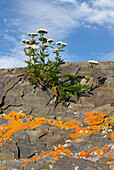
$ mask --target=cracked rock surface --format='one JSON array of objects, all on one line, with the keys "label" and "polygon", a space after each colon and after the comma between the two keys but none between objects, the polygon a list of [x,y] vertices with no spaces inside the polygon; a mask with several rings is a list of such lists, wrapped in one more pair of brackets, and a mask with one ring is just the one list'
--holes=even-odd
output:
[{"label": "cracked rock surface", "polygon": [[[31,114],[35,116],[48,116],[52,117],[57,113],[58,115],[61,111],[60,104],[53,112],[54,105],[54,101],[50,101],[49,105],[46,106],[49,100],[53,95],[51,91],[50,90],[46,91],[43,91],[34,86],[31,86],[31,85],[28,81],[23,74],[24,74],[25,68],[14,68],[12,69],[1,69],[0,72],[0,105],[1,113],[7,113],[7,114],[14,111],[18,111],[17,112],[21,110],[27,114]],[[113,113],[114,109],[114,90],[113,86],[114,80],[114,62],[102,62],[92,71],[98,73],[92,77],[91,83],[93,83],[93,88],[89,94],[85,94],[79,97],[79,99],[72,97],[70,103],[68,107],[63,107],[63,110],[67,112],[76,111],[82,113],[80,112],[87,111],[91,111],[95,110],[100,111],[104,113]],[[67,74],[67,73],[78,76],[82,76],[84,73],[87,77],[89,74],[89,69],[87,66],[88,62],[78,62],[74,63],[66,63],[61,66],[61,74]]]},{"label": "cracked rock surface", "polygon": [[[73,96],[70,101],[68,107],[64,106],[62,108],[60,103],[54,111],[54,100],[50,101],[51,102],[47,105],[49,100],[53,95],[51,90],[43,91],[35,86],[31,86],[24,74],[25,68],[0,69],[0,114],[8,114],[12,112],[18,112],[22,111],[28,115],[32,115],[36,117],[45,117],[49,119],[55,120],[60,116],[64,122],[69,122],[75,120],[80,120],[84,127],[85,112],[101,112],[108,115],[113,116],[114,114],[114,62],[109,61],[105,62],[101,62],[93,71],[98,73],[96,75],[92,76],[91,81],[93,84],[93,88],[90,93],[83,95],[78,98]],[[66,140],[72,139],[69,136],[72,131],[55,127],[48,124],[43,124],[43,125],[34,129],[29,129],[27,130],[23,129],[14,133],[11,137],[11,140],[4,143],[0,150],[0,163],[2,165],[1,170],[5,169],[2,167],[7,166],[7,169],[10,170],[13,168],[19,170],[26,159],[32,158],[34,155],[39,154],[52,148],[53,146],[64,145]],[[47,163],[47,160],[50,161],[50,158],[43,158],[37,162],[33,162],[31,165],[30,161],[23,170],[31,170],[32,166],[35,170],[48,169],[61,170],[65,169],[66,170],[75,169],[76,163],[79,167],[79,170],[83,170],[88,168],[92,169],[93,168],[105,170],[111,169],[110,165],[104,163],[109,162],[114,162],[114,158],[109,158],[106,156],[102,158],[95,162],[81,158],[71,158],[65,154],[61,159],[56,160],[54,165]],[[87,135],[89,136],[81,137],[77,138],[75,143],[68,147],[72,153],[77,153],[82,151],[82,150],[86,151],[90,148],[99,146],[100,147],[104,146],[105,144],[110,145],[110,149],[114,144],[108,136],[104,138],[100,134]],[[89,69],[87,66],[88,62],[77,62],[75,63],[66,63],[61,66],[61,74],[70,74],[78,76],[82,76],[83,74],[87,76],[89,75]],[[8,120],[4,119],[4,117],[0,117],[0,126],[8,125]],[[114,131],[114,127],[112,127],[112,131]]]}]

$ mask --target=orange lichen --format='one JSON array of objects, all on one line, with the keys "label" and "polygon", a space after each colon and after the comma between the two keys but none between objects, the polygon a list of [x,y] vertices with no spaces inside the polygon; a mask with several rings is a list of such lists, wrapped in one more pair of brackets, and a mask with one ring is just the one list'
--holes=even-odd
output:
[{"label": "orange lichen", "polygon": [[62,145],[60,146],[58,146],[57,149],[62,149],[63,153],[65,151],[65,147]]},{"label": "orange lichen", "polygon": [[[4,126],[0,126],[0,146],[2,146],[2,143],[7,141],[10,140],[11,135],[18,131],[20,132],[18,133],[23,133],[23,130],[32,129],[36,128],[37,126],[41,126],[44,124],[48,124],[56,127],[59,128],[70,130],[72,130],[74,131],[70,134],[69,134],[71,138],[76,138],[80,136],[84,136],[89,135],[93,133],[99,132],[104,127],[107,129],[112,126],[109,125],[114,123],[114,118],[110,117],[107,117],[107,115],[102,113],[94,112],[85,113],[86,116],[89,116],[83,121],[89,125],[90,126],[86,127],[81,126],[81,121],[77,120],[74,120],[69,122],[65,122],[61,121],[61,118],[59,117],[55,120],[48,119],[44,117],[36,117],[29,115],[28,117],[25,113],[21,112],[19,113],[13,112],[8,115],[5,114],[4,118],[7,119],[8,119],[8,125]],[[74,143],[77,141],[70,141],[67,145],[61,145],[56,148],[51,148],[50,150],[43,152],[37,157],[38,156],[33,156],[33,157],[24,161],[25,163],[21,166],[25,167],[30,160],[30,162],[37,161],[43,157],[47,157],[48,156],[55,159],[53,161],[63,157],[62,154],[64,155],[65,154],[71,157],[72,159],[74,156],[69,149],[67,149],[63,146],[69,146],[72,144],[68,144],[70,143]],[[86,152],[85,151],[81,151],[77,157],[80,158],[87,158],[91,153],[92,152],[96,150],[96,154],[97,153],[99,157],[103,157],[103,153],[104,153],[108,152],[109,148],[108,145],[104,145],[103,148],[99,149],[96,148],[98,147],[95,147]],[[114,133],[110,134],[110,139],[114,140]],[[108,157],[112,158],[112,155],[108,154]],[[21,170],[23,169],[22,167]]]},{"label": "orange lichen", "polygon": [[85,151],[81,151],[79,155],[80,156],[76,156],[78,157],[81,158],[79,157],[83,158],[85,154]]},{"label": "orange lichen", "polygon": [[97,149],[97,147],[95,147],[86,152],[84,156],[87,157],[91,154],[91,152]]},{"label": "orange lichen", "polygon": [[110,138],[111,138],[113,142],[114,140],[114,131],[111,135],[110,133]]},{"label": "orange lichen", "polygon": [[113,158],[114,156],[113,156],[109,154],[108,153],[108,158]]},{"label": "orange lichen", "polygon": [[95,152],[99,155],[100,155],[102,151],[102,149],[99,149]]},{"label": "orange lichen", "polygon": [[104,145],[103,147],[106,147],[107,150],[105,151],[107,152],[109,148],[108,145]]},{"label": "orange lichen", "polygon": [[45,152],[43,152],[39,155],[41,156],[46,155],[51,151],[49,150]]},{"label": "orange lichen", "polygon": [[[89,124],[90,126],[93,125],[97,125],[102,123],[105,116],[108,116],[105,114],[101,113],[93,112],[93,115],[88,117],[84,120],[84,122]],[[95,115],[94,116],[94,114],[95,114]]]},{"label": "orange lichen", "polygon": [[67,153],[67,155],[71,155],[71,151],[69,149],[65,149],[65,153]]},{"label": "orange lichen", "polygon": [[72,145],[68,143],[67,146],[68,146]]},{"label": "orange lichen", "polygon": [[76,165],[74,166],[77,168],[80,166]]},{"label": "orange lichen", "polygon": [[81,158],[88,157],[91,153],[91,152],[97,149],[97,147],[95,147],[86,152],[84,151],[80,152],[79,156],[76,157]]},{"label": "orange lichen", "polygon": [[92,116],[97,112],[85,112],[85,115],[88,116]]},{"label": "orange lichen", "polygon": [[81,134],[82,133],[78,132],[75,134],[70,134],[71,139],[72,138],[75,138],[81,135]]}]

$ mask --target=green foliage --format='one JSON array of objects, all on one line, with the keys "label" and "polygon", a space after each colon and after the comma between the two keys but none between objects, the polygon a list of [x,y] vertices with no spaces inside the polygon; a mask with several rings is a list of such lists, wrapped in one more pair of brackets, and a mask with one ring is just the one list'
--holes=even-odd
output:
[{"label": "green foliage", "polygon": [[[24,62],[28,63],[27,64],[27,69],[25,74],[29,77],[29,80],[32,85],[34,84],[41,88],[46,90],[48,88],[52,89],[53,93],[56,98],[56,103],[60,103],[58,102],[64,103],[70,99],[72,95],[76,95],[75,96],[80,92],[81,92],[90,88],[90,86],[86,84],[88,83],[90,79],[83,75],[82,79],[83,78],[87,80],[86,81],[84,85],[81,84],[81,79],[73,75],[66,74],[60,76],[60,71],[59,67],[62,63],[63,65],[63,60],[61,58],[60,53],[65,51],[64,48],[67,44],[65,43],[59,42],[55,43],[54,44],[52,39],[48,39],[43,35],[46,34],[47,34],[47,30],[42,30],[40,29],[36,31],[39,33],[28,33],[28,34],[32,39],[27,40],[23,40],[21,41],[28,44],[28,46],[24,48],[25,53],[29,58],[29,60]],[[55,55],[55,57],[54,61],[50,60],[48,57],[49,55],[47,48],[50,47]],[[39,34],[39,42],[34,39],[34,37],[38,35]],[[55,46],[55,44],[58,48],[56,50]],[[92,70],[94,68],[91,68],[91,72]],[[46,60],[47,57],[48,59]],[[39,47],[38,45],[39,43]]]}]

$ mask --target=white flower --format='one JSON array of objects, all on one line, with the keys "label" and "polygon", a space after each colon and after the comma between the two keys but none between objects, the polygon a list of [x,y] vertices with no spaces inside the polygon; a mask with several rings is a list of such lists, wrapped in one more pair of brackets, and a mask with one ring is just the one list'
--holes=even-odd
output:
[{"label": "white flower", "polygon": [[53,39],[49,39],[47,40],[49,43],[53,42]]},{"label": "white flower", "polygon": [[32,36],[37,36],[39,34],[35,33],[32,33]]},{"label": "white flower", "polygon": [[49,32],[47,30],[43,29],[38,29],[40,30],[36,30],[36,32],[41,33],[47,34]]},{"label": "white flower", "polygon": [[26,41],[26,39],[22,39],[23,40],[21,42],[25,43]]},{"label": "white flower", "polygon": [[35,41],[36,46],[38,44],[40,43],[37,41]]},{"label": "white flower", "polygon": [[35,45],[31,45],[31,48],[34,49],[39,49],[39,46]]},{"label": "white flower", "polygon": [[28,33],[29,37],[31,34],[32,33]]},{"label": "white flower", "polygon": [[44,46],[45,48],[50,46],[46,44]]},{"label": "white flower", "polygon": [[92,60],[87,61],[91,64],[100,64],[98,61]]},{"label": "white flower", "polygon": [[67,43],[62,43],[63,46],[67,46]]},{"label": "white flower", "polygon": [[28,45],[27,48],[32,48],[32,45]]},{"label": "white flower", "polygon": [[39,34],[35,33],[28,33],[29,36],[37,36]]},{"label": "white flower", "polygon": [[55,49],[55,51],[59,51],[59,49]]},{"label": "white flower", "polygon": [[49,45],[47,44],[45,44],[44,47],[49,47]]},{"label": "white flower", "polygon": [[43,36],[38,39],[41,41],[43,41],[47,42],[47,38],[44,36]]},{"label": "white flower", "polygon": [[29,43],[31,41],[27,40],[26,39],[25,43]]},{"label": "white flower", "polygon": [[58,45],[61,45],[62,43],[63,42],[59,41],[55,43]]},{"label": "white flower", "polygon": [[36,49],[36,50],[39,49],[39,46],[35,45],[28,45],[27,48]]}]

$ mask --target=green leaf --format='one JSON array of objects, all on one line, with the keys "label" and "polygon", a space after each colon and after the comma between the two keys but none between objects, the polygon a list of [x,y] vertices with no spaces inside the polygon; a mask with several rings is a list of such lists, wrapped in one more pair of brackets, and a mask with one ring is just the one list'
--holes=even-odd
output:
[{"label": "green leaf", "polygon": [[78,92],[76,91],[74,91],[74,96],[76,96]]},{"label": "green leaf", "polygon": [[97,74],[97,72],[93,73],[92,72],[91,76]]}]

